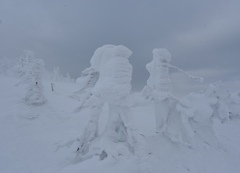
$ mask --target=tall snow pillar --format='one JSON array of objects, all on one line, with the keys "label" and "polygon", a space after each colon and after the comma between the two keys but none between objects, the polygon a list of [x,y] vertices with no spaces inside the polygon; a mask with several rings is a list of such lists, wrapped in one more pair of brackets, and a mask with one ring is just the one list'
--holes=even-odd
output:
[{"label": "tall snow pillar", "polygon": [[154,49],[153,52],[153,59],[150,63],[146,65],[146,67],[150,74],[150,76],[147,82],[147,87],[149,92],[154,100],[155,104],[156,127],[157,132],[161,132],[165,131],[167,125],[166,123],[169,112],[169,99],[173,97],[172,90],[171,80],[169,74],[169,64],[171,60],[171,54],[165,49]]}]

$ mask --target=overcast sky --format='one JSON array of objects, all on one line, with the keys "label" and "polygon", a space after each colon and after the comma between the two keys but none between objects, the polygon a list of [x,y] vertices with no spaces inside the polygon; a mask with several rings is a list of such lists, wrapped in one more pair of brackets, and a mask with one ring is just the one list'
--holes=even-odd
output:
[{"label": "overcast sky", "polygon": [[11,58],[20,56],[22,50],[30,50],[34,51],[37,57],[44,60],[47,69],[51,70],[53,66],[59,66],[62,73],[69,73],[75,78],[81,75],[81,71],[90,66],[89,61],[96,49],[105,44],[124,45],[133,51],[130,61],[134,68],[132,85],[134,89],[140,89],[144,86],[149,75],[145,67],[146,64],[152,60],[152,50],[155,48],[166,48],[172,53],[172,64],[196,75],[204,76],[206,82],[202,84],[197,84],[181,74],[175,71],[171,71],[175,91],[180,95],[189,91],[193,91],[204,87],[209,83],[219,80],[225,81],[226,85],[235,88],[240,87],[240,0],[0,0],[0,56]]}]

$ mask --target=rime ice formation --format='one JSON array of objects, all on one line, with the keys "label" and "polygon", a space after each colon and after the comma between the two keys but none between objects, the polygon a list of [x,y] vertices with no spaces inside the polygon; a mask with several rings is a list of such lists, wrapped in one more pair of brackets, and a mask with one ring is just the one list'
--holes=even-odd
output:
[{"label": "rime ice formation", "polygon": [[152,96],[154,99],[155,100],[163,100],[167,98],[172,97],[172,89],[171,80],[169,74],[169,64],[171,60],[171,54],[165,49],[154,49],[153,52],[153,61],[146,65],[147,70],[149,71],[150,75],[149,79],[147,81],[147,85],[150,89],[152,92]]},{"label": "rime ice formation", "polygon": [[76,81],[76,83],[80,85],[80,91],[85,89],[88,88],[93,87],[97,81],[99,77],[99,72],[94,69],[91,67],[89,67],[82,71],[81,77],[79,77]]},{"label": "rime ice formation", "polygon": [[149,63],[146,66],[147,69],[150,75],[148,80],[147,81],[147,86],[145,86],[142,92],[143,96],[148,99],[161,100],[165,99],[166,98],[173,97],[171,80],[169,74],[169,68],[174,68],[181,72],[185,74],[190,78],[196,80],[194,81],[202,82],[204,78],[192,75],[177,67],[170,64],[171,59],[171,55],[168,51],[167,49],[163,48],[159,49],[154,49],[153,52],[153,60]]},{"label": "rime ice formation", "polygon": [[172,89],[171,80],[169,74],[169,64],[171,60],[171,54],[165,49],[154,49],[153,52],[153,59],[150,63],[146,65],[147,70],[149,71],[150,75],[149,79],[147,81],[147,85],[143,90],[143,95],[146,97],[153,99],[155,103],[156,125],[157,132],[163,132],[166,130],[167,124],[167,118],[169,114],[169,104],[170,98],[171,100],[173,96],[172,93]]},{"label": "rime ice formation", "polygon": [[216,100],[216,104],[213,107],[213,111],[214,109],[213,115],[218,118],[223,122],[228,120],[230,116],[230,104],[226,101],[230,100],[230,96],[231,96],[228,90],[224,89],[223,85],[221,81],[219,81],[215,83],[210,85],[206,91],[205,90],[205,95],[208,96],[208,97]]},{"label": "rime ice formation", "polygon": [[222,82],[217,82],[210,85],[205,91],[197,93],[192,93],[184,97],[177,106],[177,109],[181,114],[182,119],[185,119],[185,126],[189,127],[187,132],[192,138],[196,135],[200,137],[206,143],[210,145],[217,145],[217,140],[214,133],[213,126],[213,118],[217,118],[223,123],[228,121],[231,119],[231,115],[235,115],[235,117],[239,116],[240,110],[235,108],[240,107],[240,104],[232,100],[236,95],[234,94],[230,94],[228,90],[224,89]]},{"label": "rime ice formation", "polygon": [[130,50],[125,47],[120,45],[121,46],[110,47],[109,45],[106,49],[103,45],[104,53],[99,57],[100,61],[98,66],[96,63],[98,59],[95,61],[95,55],[91,60],[92,67],[96,67],[96,71],[98,69],[100,74],[99,79],[94,88],[94,92],[99,94],[99,95],[104,102],[108,102],[110,103],[122,105],[126,103],[126,99],[130,93],[131,88],[131,84],[130,84],[132,77],[132,67],[128,60],[128,59],[132,53]]},{"label": "rime ice formation", "polygon": [[212,127],[213,123],[212,118],[214,111],[212,108],[217,102],[217,100],[213,98],[210,98],[203,94],[199,93],[192,93],[187,96],[183,98],[177,106],[177,110],[179,111],[181,115],[181,119],[182,119],[187,130],[186,132],[190,137],[191,138],[189,142],[191,143],[194,136],[197,135],[201,137],[204,141],[210,144],[213,144],[213,141],[217,141]]},{"label": "rime ice formation", "polygon": [[[86,104],[92,105],[89,110],[91,115],[89,123],[86,128],[82,138],[80,147],[79,148],[79,153],[84,156],[86,153],[97,152],[102,158],[106,154],[113,154],[117,152],[110,149],[112,147],[106,147],[106,141],[115,141],[116,143],[123,142],[127,142],[127,129],[126,125],[130,122],[125,123],[122,121],[126,119],[126,110],[130,109],[125,106],[125,104],[128,96],[130,92],[131,87],[130,80],[131,82],[132,67],[128,60],[131,54],[130,50],[123,46],[106,45],[99,48],[95,51],[93,56],[90,62],[91,66],[94,70],[99,72],[99,78],[91,92],[91,96],[88,100]],[[101,137],[97,138],[98,136],[98,128],[97,126],[99,117],[103,103],[108,103],[110,112],[109,119],[105,130]],[[95,142],[95,145],[91,144]],[[98,151],[95,149],[98,148]],[[97,145],[98,147],[94,146]]]},{"label": "rime ice formation", "polygon": [[80,162],[82,160],[83,160],[87,159],[95,154],[92,150],[89,150],[89,148],[95,140],[99,137],[98,126],[99,117],[102,110],[103,103],[100,98],[94,95],[93,95],[88,99],[86,101],[87,106],[88,104],[88,111],[90,115],[90,118],[88,123],[84,130],[84,131],[80,138],[80,142],[78,150],[78,154]]},{"label": "rime ice formation", "polygon": [[19,86],[20,84],[27,85],[28,85],[27,94],[26,92],[25,100],[28,105],[37,105],[42,104],[46,102],[43,91],[44,91],[42,83],[42,77],[44,72],[44,61],[40,59],[36,59],[33,52],[31,51],[25,50],[23,52],[18,60],[18,62],[13,68],[13,72],[14,72],[16,76],[20,78],[20,81],[14,86]]},{"label": "rime ice formation", "polygon": [[[135,152],[141,156],[139,162],[143,162],[144,155],[143,142],[140,135],[138,135],[131,116],[131,111],[128,105],[128,98],[130,94],[132,74],[132,67],[128,60],[128,59],[132,53],[129,49],[124,46],[105,45],[96,50],[91,60],[91,67],[98,71],[100,75],[99,78],[92,91],[91,96],[88,101],[91,102],[92,108],[90,109],[91,117],[83,135],[82,136],[80,145],[78,152],[80,159],[85,159],[94,155],[99,155],[101,160],[108,156],[116,158],[122,155],[126,155],[130,152]],[[99,137],[97,127],[99,116],[101,112],[101,107],[103,103],[107,103],[109,107],[109,119],[104,131]]]},{"label": "rime ice formation", "polygon": [[80,89],[76,92],[74,92],[74,93],[71,97],[80,101],[80,106],[74,111],[76,112],[80,111],[83,107],[87,106],[89,104],[86,104],[87,100],[91,97],[92,90],[98,80],[99,76],[99,72],[94,69],[91,66],[83,71],[82,72],[81,77],[79,77],[76,81],[76,82],[79,86]]},{"label": "rime ice formation", "polygon": [[153,49],[153,59],[150,63],[146,65],[146,67],[150,75],[148,81],[147,79],[147,84],[142,91],[142,95],[147,99],[153,100],[155,104],[156,129],[158,133],[161,133],[169,137],[172,141],[179,142],[186,144],[190,144],[190,138],[192,134],[191,128],[184,117],[179,117],[179,113],[172,111],[175,110],[178,102],[174,97],[172,93],[172,86],[170,77],[169,72],[169,68],[175,68],[180,71],[187,75],[191,78],[197,81],[202,81],[202,78],[191,75],[179,68],[170,64],[171,58],[171,54],[166,49],[162,48],[163,49]]}]

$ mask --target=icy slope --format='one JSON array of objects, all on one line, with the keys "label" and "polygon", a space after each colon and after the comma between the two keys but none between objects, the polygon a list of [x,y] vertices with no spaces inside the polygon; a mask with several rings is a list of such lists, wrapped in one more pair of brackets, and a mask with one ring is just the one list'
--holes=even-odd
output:
[{"label": "icy slope", "polygon": [[[110,157],[102,161],[95,157],[80,163],[75,163],[76,151],[78,144],[78,139],[82,130],[88,121],[87,111],[85,109],[80,113],[73,113],[74,109],[79,106],[79,102],[69,97],[71,94],[79,89],[77,84],[65,83],[55,83],[55,91],[51,92],[51,83],[44,80],[45,96],[48,101],[42,106],[29,106],[24,103],[25,90],[24,86],[16,87],[17,79],[0,76],[0,173],[52,173],[56,172],[61,173],[133,173],[137,172],[137,158],[131,155],[127,157],[115,159]],[[152,171],[158,173],[184,173],[188,172],[197,173],[224,173],[228,172],[235,173],[240,173],[240,137],[239,133],[240,129],[240,121],[236,120],[223,124],[215,120],[214,128],[219,141],[218,145],[212,146],[206,143],[198,137],[194,137],[195,147],[191,148],[171,142],[165,137],[155,133],[155,122],[153,105],[133,107],[133,114],[140,132],[147,141],[147,147],[149,155],[148,163],[152,166]],[[101,117],[100,124],[100,132],[103,130],[107,120],[107,108],[105,104]]]}]

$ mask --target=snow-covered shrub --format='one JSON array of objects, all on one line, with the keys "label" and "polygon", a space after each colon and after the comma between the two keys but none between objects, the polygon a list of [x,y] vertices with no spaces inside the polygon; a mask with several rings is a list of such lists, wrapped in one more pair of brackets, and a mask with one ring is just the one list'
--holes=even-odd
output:
[{"label": "snow-covered shrub", "polygon": [[[214,98],[209,97],[204,94],[200,93],[191,93],[179,101],[181,102],[177,105],[177,109],[180,113],[181,118],[186,128],[188,136],[191,138],[190,141],[191,143],[193,138],[196,135],[200,136],[204,141],[205,142],[209,143],[213,143],[215,136],[213,130],[213,122],[212,118],[214,113],[213,106],[217,104],[217,100]],[[210,135],[210,140],[209,138]]]},{"label": "snow-covered shrub", "polygon": [[39,59],[35,59],[33,65],[31,69],[31,73],[29,75],[31,78],[30,84],[25,98],[26,103],[30,105],[37,105],[42,104],[46,102],[46,100],[44,96],[43,89],[42,80],[42,76],[44,69],[44,64],[43,60]]},{"label": "snow-covered shrub", "polygon": [[223,122],[228,120],[230,115],[230,107],[229,103],[230,99],[230,92],[226,89],[223,86],[222,82],[220,81],[219,81],[215,83],[210,85],[205,92],[205,95],[209,97],[210,98],[216,99],[217,102],[212,107],[214,111],[213,114],[214,117],[218,118]]},{"label": "snow-covered shrub", "polygon": [[213,107],[214,111],[214,117],[216,117],[222,121],[220,122],[225,122],[229,120],[230,119],[232,119],[240,117],[240,92],[235,91],[230,93],[230,91],[226,89],[221,81],[219,81],[215,83],[210,85],[208,89],[205,92],[205,94],[209,97],[214,98],[218,101],[217,102]]},{"label": "snow-covered shrub", "polygon": [[234,99],[235,95],[230,94],[228,90],[223,87],[222,82],[217,82],[212,84],[204,91],[197,93],[192,93],[184,97],[177,106],[177,110],[181,113],[181,116],[185,123],[188,130],[188,134],[192,137],[196,136],[200,136],[202,140],[206,143],[214,145],[217,140],[214,133],[213,128],[213,119],[216,118],[220,120],[223,123],[229,120],[231,116],[235,117],[239,115],[240,99],[238,101]]}]

